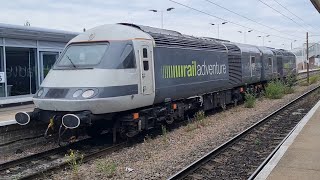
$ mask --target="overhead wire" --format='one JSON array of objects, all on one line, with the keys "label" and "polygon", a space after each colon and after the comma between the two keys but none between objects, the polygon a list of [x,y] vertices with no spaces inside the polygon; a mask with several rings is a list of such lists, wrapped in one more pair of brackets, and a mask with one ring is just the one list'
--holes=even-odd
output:
[{"label": "overhead wire", "polygon": [[301,18],[294,13],[292,12],[286,7],[276,0],[272,0],[275,2],[283,8],[287,10],[289,13],[293,15],[307,25],[313,28],[313,29],[317,29],[320,30],[319,28],[315,28],[315,27],[311,25],[306,22]]},{"label": "overhead wire", "polygon": [[298,23],[294,20],[281,12],[278,10],[274,8],[268,4],[261,0],[257,0],[259,1],[265,5],[266,6],[280,14],[284,17],[295,23],[295,24],[299,26],[307,32],[308,30],[303,27],[305,26],[302,26],[302,25]]},{"label": "overhead wire", "polygon": [[[262,31],[258,30],[254,28],[249,27],[235,22],[222,18],[206,12],[192,7],[176,1],[174,0],[168,0],[174,3],[187,8],[198,12],[209,16],[212,17],[219,19],[223,21],[225,21],[238,26],[249,29],[268,35],[281,38],[283,39],[292,40],[296,40],[294,39],[285,37],[277,35],[272,34]],[[304,38],[300,38],[298,39],[302,39]]]},{"label": "overhead wire", "polygon": [[206,1],[225,10],[237,15],[248,20],[260,25],[273,30],[283,34],[284,34],[294,37],[299,38],[301,37],[297,37],[291,34],[285,33],[279,30],[264,24],[250,18],[240,14],[231,10],[216,3],[209,0],[204,0]]}]

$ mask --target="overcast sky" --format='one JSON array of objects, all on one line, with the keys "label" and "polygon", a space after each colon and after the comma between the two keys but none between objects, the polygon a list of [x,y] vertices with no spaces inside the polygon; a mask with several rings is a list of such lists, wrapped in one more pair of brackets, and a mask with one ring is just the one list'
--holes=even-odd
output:
[{"label": "overcast sky", "polygon": [[[220,38],[242,43],[246,40],[246,43],[251,44],[262,45],[263,39],[256,36],[270,36],[264,38],[264,44],[267,46],[290,49],[291,41],[298,40],[292,44],[295,48],[305,42],[305,34],[308,29],[311,35],[320,34],[320,15],[309,0],[261,0],[282,13],[282,15],[275,11],[258,0],[210,0],[212,4],[206,0],[173,0],[180,3],[191,7],[195,9],[186,8],[169,0],[84,0],[27,0],[12,0],[10,1],[2,0],[0,8],[0,23],[22,25],[27,21],[31,22],[31,26],[72,31],[81,32],[83,28],[89,29],[99,25],[126,22],[156,27],[161,27],[161,13],[155,13],[147,10],[153,9],[160,10],[165,10],[170,7],[176,8],[168,12],[164,11],[164,28],[178,31],[185,34],[197,36],[217,37],[217,26],[210,25],[210,23],[221,23],[226,20],[230,22],[220,26]],[[213,2],[259,23],[255,23],[232,13],[213,4]],[[320,36],[312,36],[309,41],[320,41]],[[297,16],[292,15],[277,3],[276,1],[283,5]],[[239,31],[254,30],[246,34],[246,38]],[[211,16],[216,16],[223,19],[219,19]],[[293,19],[296,22],[292,22],[289,18]],[[203,11],[202,13],[195,10]]]}]

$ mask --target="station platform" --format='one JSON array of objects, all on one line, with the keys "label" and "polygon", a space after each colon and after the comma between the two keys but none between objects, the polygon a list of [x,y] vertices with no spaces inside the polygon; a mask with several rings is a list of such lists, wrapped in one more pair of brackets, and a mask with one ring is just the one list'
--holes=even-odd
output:
[{"label": "station platform", "polygon": [[[305,73],[307,72],[307,69],[303,69],[305,70],[300,70],[299,69],[298,74]],[[318,71],[320,71],[320,69],[318,68],[316,69],[309,69],[309,72]]]},{"label": "station platform", "polygon": [[289,137],[288,137],[268,163],[262,170],[255,179],[258,180],[277,180],[310,179],[320,179],[320,100],[308,113],[300,122],[296,127]]},{"label": "station platform", "polygon": [[33,110],[34,106],[33,104],[29,104],[27,105],[20,105],[11,107],[1,108],[0,109],[0,126],[4,126],[12,124],[15,124],[16,122],[14,117],[17,112],[22,111],[28,112]]},{"label": "station platform", "polygon": [[32,102],[32,99],[33,95],[23,95],[16,97],[17,96],[4,97],[0,97],[0,107],[5,107],[9,105],[10,106],[12,104],[21,104],[28,103]]}]

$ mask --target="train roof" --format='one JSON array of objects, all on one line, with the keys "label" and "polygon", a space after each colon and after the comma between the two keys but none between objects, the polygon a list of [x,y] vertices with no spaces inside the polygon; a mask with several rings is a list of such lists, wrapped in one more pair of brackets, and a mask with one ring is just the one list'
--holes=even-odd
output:
[{"label": "train roof", "polygon": [[122,25],[133,27],[151,35],[154,40],[157,47],[171,47],[180,48],[197,49],[210,50],[220,52],[226,52],[228,51],[227,47],[223,45],[223,44],[216,41],[187,35],[182,34],[176,31],[168,30],[157,28],[146,26],[132,24],[126,23],[119,23]]},{"label": "train roof", "polygon": [[263,54],[272,55],[273,55],[273,53],[271,49],[267,47],[263,46],[259,46],[257,47]]},{"label": "train roof", "polygon": [[147,26],[139,25],[128,23],[119,23],[119,24],[127,26],[130,26],[141,30],[148,33],[156,33],[169,35],[176,36],[183,36],[182,34],[176,31],[164,29],[156,28]]},{"label": "train roof", "polygon": [[247,52],[260,53],[260,51],[257,46],[246,44],[239,43],[235,43],[235,45],[237,45],[241,50],[241,52]]},{"label": "train roof", "polygon": [[74,38],[68,43],[77,42],[89,41],[110,40],[123,40],[144,39],[148,39],[153,40],[156,47],[162,47],[181,48],[201,50],[208,50],[218,52],[227,52],[230,54],[239,54],[242,52],[249,52],[270,54],[288,56],[294,56],[294,54],[288,51],[281,49],[274,49],[262,46],[256,46],[247,44],[237,43],[232,42],[224,40],[207,37],[197,37],[186,35],[176,31],[157,28],[146,26],[127,23],[120,23],[118,24],[102,25],[86,31],[87,32],[82,33]]},{"label": "train roof", "polygon": [[66,31],[56,30],[41,28],[27,26],[13,25],[6,24],[0,23],[0,37],[10,38],[21,39],[35,40],[50,41],[63,42],[67,42],[74,37],[80,33]]},{"label": "train roof", "polygon": [[152,40],[153,38],[149,34],[142,31],[138,29],[132,27],[119,24],[107,24],[105,25],[97,26],[97,27],[90,29],[85,32],[80,34],[71,40],[69,43],[77,42],[96,41],[111,41],[124,40],[143,39],[147,39]]},{"label": "train roof", "polygon": [[271,51],[272,51],[274,55],[279,56],[295,56],[292,52],[282,49],[271,49]]}]

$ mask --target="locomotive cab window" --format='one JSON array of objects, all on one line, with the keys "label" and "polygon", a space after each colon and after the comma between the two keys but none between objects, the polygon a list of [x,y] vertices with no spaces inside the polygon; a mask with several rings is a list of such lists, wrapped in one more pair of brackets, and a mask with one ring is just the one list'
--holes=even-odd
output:
[{"label": "locomotive cab window", "polygon": [[143,58],[148,58],[148,53],[147,48],[143,48]]},{"label": "locomotive cab window", "polygon": [[103,57],[109,46],[109,44],[107,43],[98,43],[92,44],[86,43],[80,44],[70,44],[66,49],[64,53],[61,58],[57,64],[58,66],[69,67],[78,68],[76,67],[91,66],[96,65],[100,63]]},{"label": "locomotive cab window", "polygon": [[133,48],[131,44],[127,44],[129,45],[126,45],[121,55],[120,62],[120,63],[117,68],[118,69],[123,69],[136,68],[136,64],[135,59]]},{"label": "locomotive cab window", "polygon": [[60,68],[68,69],[89,68],[94,68],[96,67],[108,69],[132,69],[136,68],[136,64],[135,53],[132,43],[128,42],[113,42],[109,43],[107,42],[105,43],[78,43],[70,44],[66,49],[64,53],[59,61],[55,67]]}]

